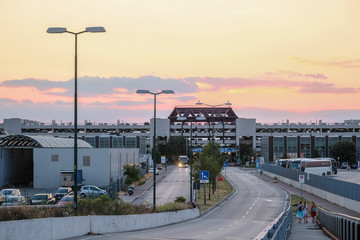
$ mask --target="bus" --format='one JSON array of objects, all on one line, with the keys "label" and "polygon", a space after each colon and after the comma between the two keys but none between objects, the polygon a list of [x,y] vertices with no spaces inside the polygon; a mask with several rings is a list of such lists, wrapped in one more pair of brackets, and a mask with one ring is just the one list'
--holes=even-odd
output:
[{"label": "bus", "polygon": [[312,174],[322,176],[326,176],[331,175],[332,171],[332,161],[329,159],[302,159],[299,165],[301,171]]},{"label": "bus", "polygon": [[178,159],[178,165],[180,168],[184,168],[182,167],[187,168],[188,166],[188,157],[184,155],[180,155]]}]

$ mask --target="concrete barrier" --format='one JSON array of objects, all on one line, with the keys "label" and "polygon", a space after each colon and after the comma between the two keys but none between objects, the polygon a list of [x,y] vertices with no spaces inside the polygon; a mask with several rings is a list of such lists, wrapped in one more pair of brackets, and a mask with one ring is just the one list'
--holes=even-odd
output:
[{"label": "concrete barrier", "polygon": [[88,216],[70,217],[50,218],[12,221],[0,222],[0,239],[7,240],[35,239],[39,240],[60,239],[75,237],[84,235],[88,233],[93,233],[97,234],[121,232],[135,230],[157,227],[192,219],[198,217],[200,213],[198,208],[172,212],[167,212],[150,214],[130,215],[102,216]]}]

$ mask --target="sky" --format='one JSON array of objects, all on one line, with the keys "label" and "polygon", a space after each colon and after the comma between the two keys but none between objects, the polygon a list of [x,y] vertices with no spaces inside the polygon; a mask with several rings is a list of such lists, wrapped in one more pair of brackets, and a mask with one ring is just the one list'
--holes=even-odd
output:
[{"label": "sky", "polygon": [[63,27],[72,32],[81,32],[87,27],[104,26],[106,33],[85,33],[78,35],[78,121],[144,123],[154,116],[154,96],[149,94],[142,95],[136,94],[136,89],[145,89],[156,92],[166,89],[174,90],[174,95],[157,95],[157,117],[166,119],[176,105],[193,105],[198,101],[211,105],[219,105],[229,101],[238,118],[256,118],[259,123],[298,122],[315,122],[320,120],[331,123],[351,119],[360,119],[360,13],[360,0],[305,0],[301,1],[283,0],[109,0],[60,0],[0,0],[0,122],[5,118],[21,118],[46,122],[72,122],[74,117],[74,65],[75,39],[73,34],[46,34],[47,27]]}]

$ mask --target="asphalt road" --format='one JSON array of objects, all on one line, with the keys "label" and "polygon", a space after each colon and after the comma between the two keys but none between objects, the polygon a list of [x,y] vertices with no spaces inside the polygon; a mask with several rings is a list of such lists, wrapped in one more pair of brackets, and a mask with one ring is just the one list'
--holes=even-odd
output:
[{"label": "asphalt road", "polygon": [[[85,236],[77,239],[168,239],[252,239],[258,235],[267,226],[285,209],[288,197],[284,191],[277,187],[255,176],[248,171],[229,167],[226,171],[226,177],[233,182],[235,189],[235,194],[230,198],[223,202],[222,205],[205,213],[201,217],[188,221],[163,227],[138,231],[92,236]],[[165,181],[163,186],[166,186]]]},{"label": "asphalt road", "polygon": [[[175,166],[169,168],[167,173],[163,179],[156,184],[156,205],[162,205],[169,202],[173,202],[178,197],[183,196],[188,202],[190,199],[190,177],[189,168],[179,168]],[[136,204],[142,203],[153,204],[153,187],[146,192],[138,199],[133,202]]]}]

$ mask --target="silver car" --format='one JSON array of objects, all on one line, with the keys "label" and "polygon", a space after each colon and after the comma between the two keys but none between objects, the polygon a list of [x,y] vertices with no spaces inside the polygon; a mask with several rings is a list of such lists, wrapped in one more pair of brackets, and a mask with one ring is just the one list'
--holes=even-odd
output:
[{"label": "silver car", "polygon": [[7,202],[8,198],[11,196],[16,196],[21,195],[21,193],[19,189],[9,188],[7,189],[2,189],[0,192],[2,194],[5,196],[5,202]]},{"label": "silver car", "polygon": [[104,190],[103,190],[96,186],[90,185],[85,185],[84,187],[83,185],[79,193],[82,198],[89,197],[98,197],[103,195],[108,196],[110,195]]},{"label": "silver car", "polygon": [[26,201],[25,197],[20,195],[15,195],[17,196],[9,196],[7,200],[1,205],[3,206],[7,206],[22,205],[26,205]]}]

